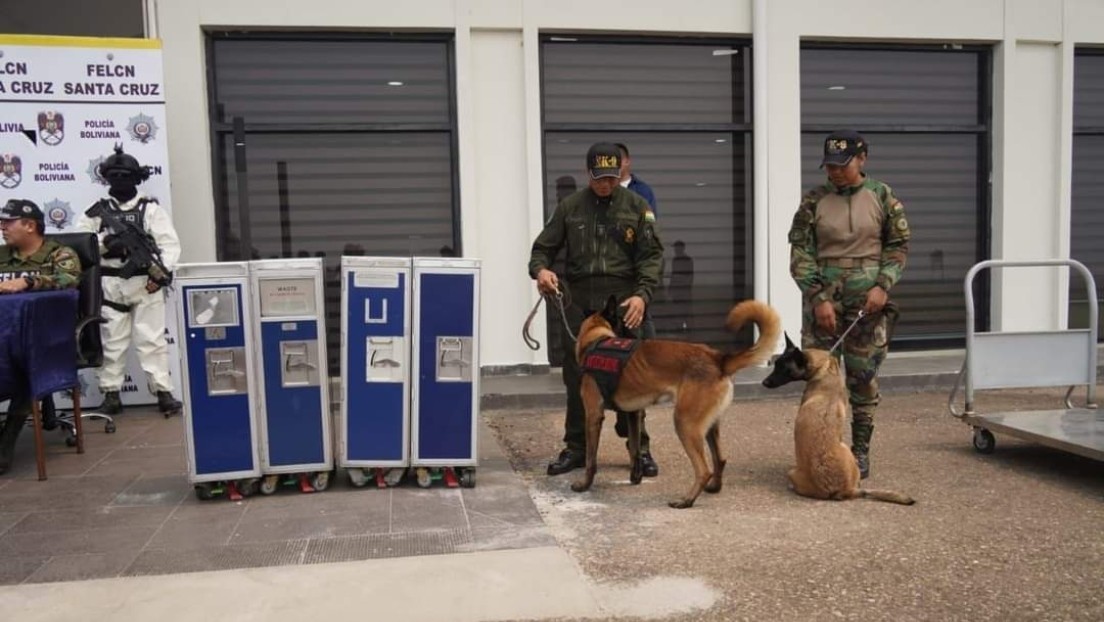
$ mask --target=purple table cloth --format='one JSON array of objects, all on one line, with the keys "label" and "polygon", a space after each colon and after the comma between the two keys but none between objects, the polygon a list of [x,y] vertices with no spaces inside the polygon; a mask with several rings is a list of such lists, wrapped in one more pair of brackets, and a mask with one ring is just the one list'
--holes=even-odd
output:
[{"label": "purple table cloth", "polygon": [[76,386],[78,381],[76,365],[77,351],[75,328],[77,316],[78,294],[77,290],[56,290],[50,291],[0,295],[0,401],[29,390],[35,399],[41,399],[49,394]]}]

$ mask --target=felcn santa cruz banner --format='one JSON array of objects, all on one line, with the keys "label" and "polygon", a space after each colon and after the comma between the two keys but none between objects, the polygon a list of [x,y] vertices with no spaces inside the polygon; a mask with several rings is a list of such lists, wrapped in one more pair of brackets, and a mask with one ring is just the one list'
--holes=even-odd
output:
[{"label": "felcn santa cruz banner", "polygon": [[[0,204],[12,198],[30,199],[41,206],[46,216],[47,233],[71,232],[78,216],[107,194],[106,182],[98,173],[98,166],[120,143],[125,151],[152,168],[151,178],[139,186],[139,191],[155,198],[171,213],[161,45],[160,40],[8,35],[0,35]],[[133,349],[128,354],[127,377],[121,394],[124,404],[146,404],[155,402]],[[179,360],[176,344],[175,306],[170,299],[166,304],[171,373],[179,395]],[[95,369],[81,372],[82,393],[88,406],[96,406],[102,399],[95,378]]]}]

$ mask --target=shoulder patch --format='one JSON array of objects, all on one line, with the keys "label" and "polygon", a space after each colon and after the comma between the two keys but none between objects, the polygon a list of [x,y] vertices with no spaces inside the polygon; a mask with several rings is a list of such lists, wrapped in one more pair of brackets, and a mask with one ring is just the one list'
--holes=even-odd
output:
[{"label": "shoulder patch", "polygon": [[656,217],[654,213],[651,209],[646,209],[644,212],[644,218],[645,222],[655,223]]},{"label": "shoulder patch", "polygon": [[904,231],[908,230],[908,224],[905,218],[899,218],[896,222],[896,228],[900,231]]}]

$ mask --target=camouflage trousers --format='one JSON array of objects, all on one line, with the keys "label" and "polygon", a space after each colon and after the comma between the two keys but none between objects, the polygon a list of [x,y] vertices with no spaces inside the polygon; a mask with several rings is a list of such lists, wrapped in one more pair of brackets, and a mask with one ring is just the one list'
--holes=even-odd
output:
[{"label": "camouflage trousers", "polygon": [[[864,317],[852,328],[835,354],[839,357],[841,350],[845,372],[845,379],[852,411],[853,449],[868,451],[875,410],[880,400],[877,375],[888,349],[886,319],[883,314]],[[845,330],[854,322],[865,304],[868,291],[875,285],[878,267],[851,268],[822,267],[821,271],[834,294],[832,300],[836,315],[837,332],[829,335],[816,324],[814,310],[808,302],[804,305],[802,321],[802,348],[831,349]]]}]

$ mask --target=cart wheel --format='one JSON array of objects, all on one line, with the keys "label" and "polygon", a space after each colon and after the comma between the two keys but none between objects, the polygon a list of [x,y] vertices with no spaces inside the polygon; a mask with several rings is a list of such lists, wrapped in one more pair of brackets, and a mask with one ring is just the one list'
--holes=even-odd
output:
[{"label": "cart wheel", "polygon": [[77,439],[75,434],[70,434],[65,437],[65,444],[69,447],[77,447]]},{"label": "cart wheel", "polygon": [[431,486],[432,480],[431,474],[428,468],[416,468],[416,477],[418,486],[422,488],[428,488]]},{"label": "cart wheel", "polygon": [[460,479],[460,485],[465,488],[475,488],[476,480],[475,468],[466,468],[461,472]]},{"label": "cart wheel", "polygon": [[405,474],[405,469],[400,467],[398,468],[392,468],[385,471],[384,480],[387,486],[392,487],[398,486],[401,482]]},{"label": "cart wheel", "polygon": [[330,481],[330,472],[316,472],[311,479],[311,485],[315,490],[320,492],[325,490],[328,488]]},{"label": "cart wheel", "polygon": [[116,432],[116,426],[113,421],[109,421],[105,423],[104,430],[106,434],[112,434]]},{"label": "cart wheel", "polygon": [[350,482],[354,487],[361,488],[367,485],[368,481],[369,481],[367,476],[362,468],[348,468],[347,472]]},{"label": "cart wheel", "polygon": [[995,449],[995,437],[989,430],[982,428],[975,428],[973,438],[973,445],[976,451],[982,454],[992,454]]},{"label": "cart wheel", "polygon": [[246,479],[238,480],[237,485],[239,491],[243,497],[249,497],[257,493],[260,486],[260,480],[257,478],[248,478]]},{"label": "cart wheel", "polygon": [[259,490],[263,495],[271,495],[275,493],[279,484],[279,475],[270,475],[263,477],[260,483]]},{"label": "cart wheel", "polygon": [[212,486],[208,482],[194,485],[195,496],[202,501],[211,500],[213,497]]}]

